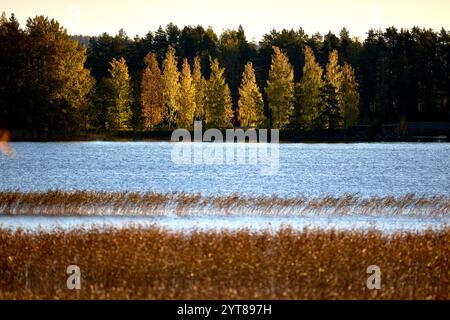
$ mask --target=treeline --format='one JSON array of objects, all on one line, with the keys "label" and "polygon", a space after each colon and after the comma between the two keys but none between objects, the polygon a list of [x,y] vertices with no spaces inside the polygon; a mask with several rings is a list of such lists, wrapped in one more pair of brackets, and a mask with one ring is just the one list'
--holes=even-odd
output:
[{"label": "treeline", "polygon": [[426,29],[398,30],[392,27],[382,31],[370,30],[364,42],[350,36],[345,28],[337,36],[330,32],[324,36],[317,33],[309,36],[301,30],[270,31],[258,45],[247,40],[242,26],[235,30],[226,30],[219,36],[210,28],[205,29],[201,26],[186,26],[182,30],[172,23],[142,37],[129,38],[122,30],[115,36],[104,34],[97,37],[70,37],[57,21],[38,16],[29,20],[22,30],[13,15],[9,19],[3,14],[0,23],[0,118],[3,125],[15,129],[68,131],[99,128],[109,130],[124,129],[147,130],[162,128],[191,127],[194,119],[203,120],[209,127],[228,127],[232,126],[290,128],[300,129],[305,131],[347,129],[357,124],[366,124],[376,127],[382,124],[406,121],[448,121],[450,117],[450,33],[442,29],[439,33]]}]

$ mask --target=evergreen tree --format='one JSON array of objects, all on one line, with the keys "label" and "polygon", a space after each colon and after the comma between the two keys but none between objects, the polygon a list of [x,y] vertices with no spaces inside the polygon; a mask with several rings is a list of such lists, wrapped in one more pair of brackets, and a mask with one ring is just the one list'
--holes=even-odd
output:
[{"label": "evergreen tree", "polygon": [[206,82],[202,74],[201,69],[200,57],[196,56],[194,60],[194,66],[192,74],[193,82],[195,89],[195,102],[196,106],[195,113],[195,119],[200,120],[205,120],[205,100]]},{"label": "evergreen tree", "polygon": [[342,69],[342,73],[341,98],[341,102],[343,110],[343,124],[346,129],[356,124],[358,119],[359,113],[359,99],[358,84],[356,81],[354,70],[349,64],[345,63]]},{"label": "evergreen tree", "polygon": [[264,104],[262,95],[257,85],[252,62],[248,62],[245,66],[239,91],[238,114],[238,119],[241,126],[250,127],[261,127],[265,125],[266,119],[264,115]]},{"label": "evergreen tree", "polygon": [[338,37],[333,33],[330,30],[324,37],[323,42],[322,55],[322,59],[321,57],[320,62],[324,65],[332,52],[339,49],[340,45],[340,41]]},{"label": "evergreen tree", "polygon": [[164,115],[170,129],[175,124],[176,116],[179,108],[178,103],[178,97],[180,88],[179,79],[179,72],[177,66],[177,58],[175,54],[175,50],[173,47],[169,47],[163,65],[163,73],[162,77],[163,91]]},{"label": "evergreen tree", "polygon": [[146,67],[142,75],[141,86],[141,101],[143,129],[149,129],[161,123],[163,119],[163,95],[161,74],[155,54],[149,51],[144,60]]},{"label": "evergreen tree", "polygon": [[177,118],[177,127],[182,128],[188,128],[193,127],[194,115],[196,108],[196,95],[195,86],[191,74],[190,66],[188,60],[185,58],[183,62],[182,70],[180,76],[180,88],[179,92],[178,101],[179,108]]},{"label": "evergreen tree", "polygon": [[27,63],[26,55],[27,51],[25,49],[27,45],[26,40],[26,35],[20,28],[19,23],[12,13],[10,20],[7,18],[5,12],[3,12],[0,19],[0,128],[8,125],[11,128],[22,128],[32,123],[31,107],[23,101],[28,93],[22,92],[21,87],[17,84],[23,83],[27,80],[24,76]]},{"label": "evergreen tree", "polygon": [[89,53],[86,64],[91,71],[92,75],[98,80],[108,76],[109,63],[111,62],[113,58],[119,59],[121,57],[128,58],[130,52],[132,41],[128,37],[123,29],[120,29],[117,35],[113,37],[107,33],[103,33],[98,37],[91,38],[89,45]]},{"label": "evergreen tree", "polygon": [[223,31],[219,39],[220,60],[225,69],[225,74],[227,83],[230,89],[233,103],[233,108],[237,109],[238,105],[238,98],[239,88],[245,64],[250,60],[252,60],[256,54],[256,50],[254,46],[247,41],[243,27],[239,26],[237,30],[230,30],[228,29]]},{"label": "evergreen tree", "polygon": [[86,49],[70,38],[65,29],[60,26],[58,22],[42,16],[38,16],[32,19],[28,19],[26,32],[27,38],[23,48],[26,64],[23,73],[24,80],[17,84],[24,95],[22,103],[26,103],[28,111],[31,115],[32,122],[31,126],[40,130],[74,130],[80,128],[84,122],[82,117],[89,104],[89,94],[94,84],[93,80],[85,66],[86,56]]},{"label": "evergreen tree", "polygon": [[124,58],[120,58],[119,60],[113,59],[111,63],[110,62],[109,76],[106,81],[107,89],[107,96],[105,100],[107,104],[106,111],[107,129],[128,129],[129,127],[132,115],[131,107],[132,103],[132,95],[130,85],[130,79],[126,62]]},{"label": "evergreen tree", "polygon": [[156,55],[158,61],[161,62],[165,58],[167,51],[169,45],[166,32],[160,25],[155,34],[153,42],[153,45]]},{"label": "evergreen tree", "polygon": [[211,64],[211,74],[206,87],[206,123],[209,127],[222,128],[229,127],[232,123],[233,115],[230,90],[224,78],[224,69],[220,67],[218,60],[214,59]]},{"label": "evergreen tree", "polygon": [[309,47],[305,47],[305,64],[303,68],[303,75],[300,82],[300,124],[303,129],[308,130],[314,129],[318,124],[321,113],[320,109],[322,104],[321,99],[322,89],[324,85],[322,78],[323,70],[321,66],[316,62],[314,52]]},{"label": "evergreen tree", "polygon": [[294,80],[293,69],[287,57],[279,48],[274,46],[273,49],[274,53],[267,83],[266,91],[268,103],[272,118],[272,127],[277,128],[282,128],[290,124],[294,109]]},{"label": "evergreen tree", "polygon": [[338,94],[336,91],[334,86],[330,83],[326,82],[324,86],[322,87],[321,92],[321,122],[324,128],[333,131],[339,127],[340,117],[338,101]]}]

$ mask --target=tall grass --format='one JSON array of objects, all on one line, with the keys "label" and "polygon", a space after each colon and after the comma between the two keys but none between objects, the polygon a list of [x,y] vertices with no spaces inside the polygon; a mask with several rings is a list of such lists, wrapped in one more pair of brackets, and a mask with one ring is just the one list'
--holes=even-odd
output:
[{"label": "tall grass", "polygon": [[450,196],[438,196],[428,197],[412,195],[407,195],[399,197],[388,196],[384,197],[364,197],[348,194],[338,197],[313,197],[245,196],[237,194],[226,196],[207,196],[199,194],[175,193],[100,192],[94,191],[64,191],[57,190],[45,192],[0,191],[0,214],[13,215],[161,215],[290,215],[330,214],[351,215],[412,215],[445,216],[450,215]]},{"label": "tall grass", "polygon": [[[388,236],[374,231],[366,233],[355,232],[307,230],[300,232],[285,228],[277,233],[264,232],[254,233],[244,230],[233,232],[195,232],[188,234],[168,232],[162,229],[131,229],[113,229],[84,231],[78,230],[49,233],[0,230],[0,299],[111,299],[315,299],[449,299],[450,271],[450,229],[434,232],[396,234]],[[80,266],[82,279],[80,290],[68,290],[66,286],[66,267],[73,264]],[[381,290],[369,290],[366,286],[367,275],[366,268],[370,265],[378,265],[381,270]]]}]

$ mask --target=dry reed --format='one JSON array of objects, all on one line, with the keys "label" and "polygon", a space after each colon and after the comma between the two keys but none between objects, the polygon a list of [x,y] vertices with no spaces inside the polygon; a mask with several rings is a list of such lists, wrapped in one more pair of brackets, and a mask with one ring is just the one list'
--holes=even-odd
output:
[{"label": "dry reed", "polygon": [[407,215],[450,216],[450,196],[434,196],[430,197],[410,195],[398,197],[389,196],[383,197],[365,197],[347,194],[340,197],[313,197],[245,196],[236,194],[225,196],[206,196],[199,194],[169,193],[106,192],[88,191],[57,191],[39,192],[0,191],[0,214],[11,215],[138,215],[143,216],[166,215],[286,215],[297,216],[315,214],[364,215]]},{"label": "dry reed", "polygon": [[[288,229],[281,230],[277,233],[264,232],[254,233],[244,230],[233,232],[195,232],[187,234],[169,232],[158,228],[142,229],[116,229],[83,231],[79,230],[31,233],[22,231],[0,230],[0,299],[230,299],[449,299],[450,271],[450,229],[432,232],[395,234],[389,236],[373,231],[366,232],[305,230],[301,232]],[[80,290],[68,290],[66,286],[66,267],[73,264],[80,266],[82,278]],[[376,264],[381,268],[381,290],[369,290],[366,286],[366,267]]]}]

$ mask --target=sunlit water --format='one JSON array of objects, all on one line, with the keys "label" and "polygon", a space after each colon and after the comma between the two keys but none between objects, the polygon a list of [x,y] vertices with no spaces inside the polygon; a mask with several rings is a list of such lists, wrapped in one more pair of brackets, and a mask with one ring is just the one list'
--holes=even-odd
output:
[{"label": "sunlit water", "polygon": [[77,216],[73,217],[17,216],[13,217],[7,216],[0,216],[0,228],[15,230],[19,228],[26,230],[40,230],[45,231],[58,229],[62,230],[81,229],[88,230],[94,228],[159,227],[172,231],[182,230],[188,232],[195,230],[202,231],[225,229],[232,231],[242,229],[253,231],[264,230],[275,231],[287,227],[298,230],[303,230],[304,228],[313,229],[360,230],[364,231],[371,230],[377,230],[389,233],[400,231],[411,231],[418,232],[426,230],[439,230],[450,226],[450,219],[446,217],[428,217],[430,218],[403,216],[335,216],[331,216],[276,217],[256,216],[244,216],[182,217],[172,216],[154,217],[122,216]]},{"label": "sunlit water", "polygon": [[[450,144],[441,143],[303,144],[280,144],[276,152],[270,151],[266,158],[256,157],[256,164],[248,155],[249,144],[232,144],[234,158],[226,158],[230,144],[214,145],[215,150],[223,149],[223,161],[215,164],[210,155],[211,144],[197,144],[191,151],[190,163],[182,163],[172,156],[176,144],[163,142],[90,142],[52,143],[13,143],[16,154],[14,159],[0,155],[0,190],[17,189],[24,191],[45,191],[51,189],[77,190],[180,192],[224,195],[238,193],[245,195],[312,196],[337,196],[349,193],[364,196],[402,196],[409,193],[428,196],[450,194]],[[141,225],[159,225],[175,229],[184,227],[219,228],[264,227],[277,228],[288,225],[296,228],[311,227],[361,228],[366,229],[372,227],[385,231],[433,228],[441,227],[449,222],[447,218],[403,217],[339,217],[335,216],[323,217],[197,217],[193,218],[171,217],[148,218],[100,217],[67,218],[41,217],[4,217],[0,218],[0,225],[12,228],[20,226],[35,229],[38,225],[54,227],[70,227],[101,225],[123,226],[131,223]],[[244,161],[239,162],[236,155],[243,150],[247,150]],[[272,168],[269,175],[264,175],[264,168]]]}]

